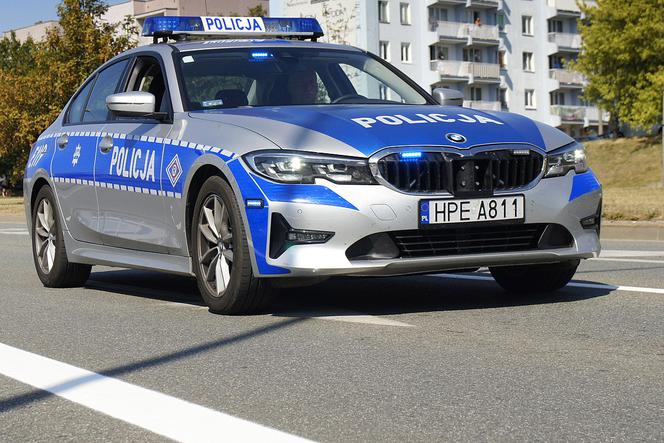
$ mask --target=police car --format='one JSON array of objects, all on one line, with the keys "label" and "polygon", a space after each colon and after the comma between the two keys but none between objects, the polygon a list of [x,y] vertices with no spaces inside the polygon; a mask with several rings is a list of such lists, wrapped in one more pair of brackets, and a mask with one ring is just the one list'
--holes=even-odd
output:
[{"label": "police car", "polygon": [[127,51],[104,64],[82,85],[53,124],[36,141],[29,156],[24,186],[37,275],[48,288],[81,285],[88,277],[93,264],[156,270],[196,277],[203,299],[214,313],[241,313],[257,309],[275,288],[311,284],[332,276],[386,276],[489,268],[497,282],[509,291],[530,292],[558,290],[571,280],[581,259],[598,256],[602,189],[587,164],[583,146],[559,130],[514,114],[461,108],[458,93],[440,88],[431,95],[388,63],[361,49],[317,42],[323,31],[315,19],[228,17],[156,17],[146,19],[143,34],[154,38],[154,44]]}]

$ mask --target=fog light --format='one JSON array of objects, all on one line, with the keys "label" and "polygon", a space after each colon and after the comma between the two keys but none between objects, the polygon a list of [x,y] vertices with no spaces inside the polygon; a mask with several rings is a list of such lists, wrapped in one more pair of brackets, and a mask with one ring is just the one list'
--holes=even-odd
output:
[{"label": "fog light", "polygon": [[270,243],[269,254],[270,258],[277,258],[285,252],[289,248],[296,245],[315,244],[325,243],[334,236],[334,232],[312,230],[296,229],[292,228],[281,214],[275,212],[272,216],[270,238]]},{"label": "fog light", "polygon": [[594,229],[597,223],[597,218],[594,214],[593,216],[586,217],[580,220],[581,226],[585,229]]},{"label": "fog light", "polygon": [[600,200],[595,214],[584,218],[580,220],[581,226],[585,229],[594,229],[599,237],[601,231],[602,209],[602,200]]},{"label": "fog light", "polygon": [[322,243],[327,241],[332,235],[332,233],[319,231],[295,230],[292,229],[288,231],[287,238],[288,242],[307,243]]}]

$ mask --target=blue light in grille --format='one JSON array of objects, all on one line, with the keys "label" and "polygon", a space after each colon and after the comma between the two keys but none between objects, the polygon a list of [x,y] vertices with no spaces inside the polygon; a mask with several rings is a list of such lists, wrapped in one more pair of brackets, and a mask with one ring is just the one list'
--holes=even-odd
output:
[{"label": "blue light in grille", "polygon": [[422,152],[416,151],[409,151],[407,152],[402,152],[401,154],[401,158],[404,159],[418,159],[422,157]]}]

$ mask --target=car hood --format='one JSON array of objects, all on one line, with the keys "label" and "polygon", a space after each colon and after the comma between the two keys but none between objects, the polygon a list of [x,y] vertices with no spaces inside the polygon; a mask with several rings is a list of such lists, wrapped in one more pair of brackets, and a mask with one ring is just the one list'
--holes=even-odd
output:
[{"label": "car hood", "polygon": [[500,143],[526,143],[548,150],[574,141],[560,131],[516,114],[497,112],[486,112],[468,108],[425,105],[319,105],[313,106],[249,107],[190,112],[191,117],[232,124],[259,133],[283,149],[302,150],[343,155],[370,156],[381,149],[396,146],[449,146],[462,149],[480,145]]}]

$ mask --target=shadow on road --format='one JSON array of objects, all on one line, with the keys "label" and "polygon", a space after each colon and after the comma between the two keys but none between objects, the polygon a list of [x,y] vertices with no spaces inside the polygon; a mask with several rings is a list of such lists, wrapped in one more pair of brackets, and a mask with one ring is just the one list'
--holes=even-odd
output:
[{"label": "shadow on road", "polygon": [[[611,288],[582,288],[569,286],[555,293],[516,295],[507,293],[491,280],[463,280],[443,278],[435,276],[409,276],[405,277],[361,278],[334,278],[313,286],[300,288],[282,289],[273,299],[266,313],[286,317],[296,317],[345,314],[349,311],[372,315],[381,315],[491,308],[572,302],[603,296],[611,292]],[[195,280],[191,278],[137,270],[115,270],[93,273],[86,287],[93,289],[138,297],[203,306]],[[590,280],[583,283],[595,283]]]},{"label": "shadow on road", "polygon": [[274,315],[287,316],[289,311],[293,310],[299,313],[309,310],[320,311],[321,306],[335,306],[372,315],[382,315],[493,308],[573,302],[608,295],[612,289],[604,289],[569,287],[555,293],[517,295],[508,293],[491,280],[466,280],[448,279],[435,276],[409,276],[411,277],[367,278],[345,278],[333,279],[312,287],[293,289],[283,292],[272,308]]},{"label": "shadow on road", "polygon": [[84,384],[94,382],[101,375],[109,377],[119,377],[131,373],[189,358],[277,331],[307,320],[303,318],[294,318],[292,319],[285,319],[264,327],[257,328],[232,336],[209,341],[198,345],[181,350],[131,362],[126,364],[102,370],[97,373],[78,378],[50,387],[46,390],[35,389],[27,393],[6,398],[0,400],[0,413],[26,406],[54,395],[63,393]]}]

